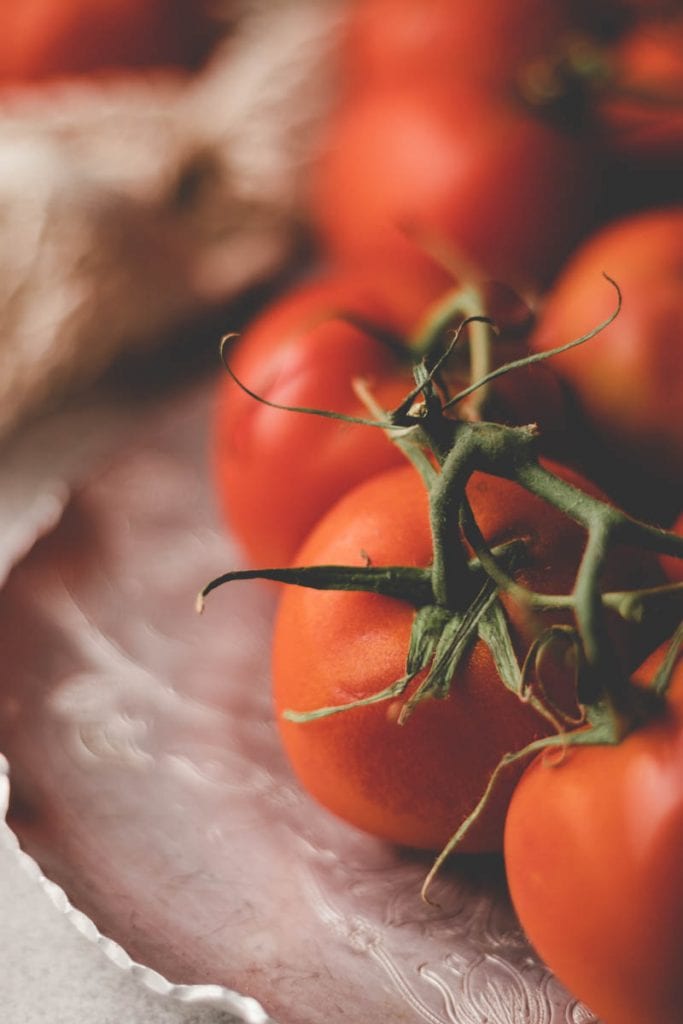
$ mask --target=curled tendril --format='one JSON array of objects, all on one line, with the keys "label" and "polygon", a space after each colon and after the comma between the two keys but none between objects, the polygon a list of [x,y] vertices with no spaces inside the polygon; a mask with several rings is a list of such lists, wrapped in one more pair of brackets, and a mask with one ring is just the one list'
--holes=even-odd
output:
[{"label": "curled tendril", "polygon": [[390,429],[394,424],[389,420],[373,420],[366,418],[318,408],[301,406],[294,406],[274,402],[255,392],[238,377],[227,358],[226,351],[227,345],[238,336],[234,331],[225,335],[221,338],[219,351],[221,360],[230,377],[239,388],[252,399],[271,408],[283,411],[311,415],[329,419],[334,419],[349,423],[379,428],[385,430]]},{"label": "curled tendril", "polygon": [[[416,385],[392,414],[392,421],[401,422],[403,418],[407,416],[413,404],[420,395],[424,393],[426,389],[434,383],[439,373],[459,343],[464,328],[472,323],[485,323],[497,330],[495,323],[491,318],[483,315],[472,315],[463,319],[461,323],[453,330],[451,340],[439,357],[435,360],[432,366],[428,368],[429,354],[425,355],[421,364],[424,369]],[[442,408],[446,408],[448,404],[444,404]]]},{"label": "curled tendril", "polygon": [[547,628],[532,643],[527,652],[521,669],[522,683],[519,696],[521,700],[530,704],[551,724],[557,733],[577,728],[585,722],[585,712],[579,708],[578,713],[572,714],[557,705],[550,696],[543,682],[542,661],[544,653],[555,643],[561,640],[570,645],[576,656],[575,683],[572,691],[578,694],[582,647],[581,640],[576,630],[570,626],[556,624]]},{"label": "curled tendril", "polygon": [[389,430],[395,427],[414,423],[417,419],[409,414],[415,401],[433,383],[439,372],[459,342],[462,331],[469,323],[476,322],[487,323],[495,329],[495,325],[491,319],[484,316],[474,315],[465,318],[453,333],[452,340],[432,366],[423,373],[420,380],[396,409],[388,415],[388,419],[373,419],[315,407],[297,406],[274,402],[255,392],[243,381],[239,378],[227,357],[227,348],[239,335],[235,332],[226,333],[221,339],[219,345],[219,354],[224,367],[235,384],[252,399],[271,408],[283,411],[311,415],[343,422]]},{"label": "curled tendril", "polygon": [[517,369],[540,362],[579,346],[590,340],[609,326],[619,314],[622,306],[622,294],[618,284],[607,274],[603,272],[603,276],[615,289],[617,296],[617,303],[611,314],[602,322],[590,331],[578,338],[548,351],[533,354],[505,364],[492,371],[457,394],[444,404],[443,409],[447,410],[461,401],[480,388],[501,376]]}]

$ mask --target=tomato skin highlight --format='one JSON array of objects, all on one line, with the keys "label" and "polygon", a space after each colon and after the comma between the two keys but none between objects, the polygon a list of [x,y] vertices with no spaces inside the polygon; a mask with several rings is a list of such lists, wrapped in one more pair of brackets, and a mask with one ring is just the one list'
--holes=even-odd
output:
[{"label": "tomato skin highlight", "polygon": [[683,662],[678,662],[666,714],[628,736],[616,747],[573,748],[560,759],[555,755],[539,756],[525,772],[512,797],[505,830],[505,863],[512,900],[526,934],[542,958],[575,995],[586,1002],[605,1024],[678,1024],[683,1012],[683,683]]},{"label": "tomato skin highlight", "polygon": [[[326,718],[297,724],[283,718],[283,710],[307,711],[364,698],[387,687],[404,674],[413,610],[407,603],[375,595],[352,592],[320,592],[294,587],[283,590],[275,627],[273,661],[275,711],[284,746],[302,786],[328,809],[357,827],[394,842],[417,848],[440,850],[481,797],[488,778],[502,756],[549,732],[548,722],[502,686],[487,648],[479,641],[467,652],[447,699],[422,701],[404,725],[395,724],[402,703],[396,700],[348,710]],[[296,564],[354,564],[428,566],[432,557],[426,493],[414,470],[408,466],[375,477],[346,495],[320,522],[296,557]],[[477,521],[493,545],[518,537],[527,538],[530,564],[518,578],[536,589],[566,593],[571,587],[583,544],[583,530],[512,482],[474,474],[468,492]],[[462,845],[463,852],[500,850],[505,809],[518,772],[513,768],[497,789],[485,812]],[[649,561],[635,567],[617,556],[609,571],[615,583],[634,584],[652,577]],[[539,625],[508,604],[513,636],[521,652],[526,650]],[[572,707],[573,671],[566,670],[552,683],[566,707]],[[561,468],[563,476],[577,483],[579,476]]]},{"label": "tomato skin highlight", "polygon": [[326,250],[337,258],[352,259],[370,251],[414,252],[427,242],[455,254],[455,261],[474,268],[480,276],[491,277],[524,289],[545,284],[592,220],[599,191],[600,161],[592,140],[559,129],[513,104],[485,97],[465,88],[455,91],[410,85],[369,92],[346,104],[331,120],[327,142],[311,175],[310,202],[313,223]]}]

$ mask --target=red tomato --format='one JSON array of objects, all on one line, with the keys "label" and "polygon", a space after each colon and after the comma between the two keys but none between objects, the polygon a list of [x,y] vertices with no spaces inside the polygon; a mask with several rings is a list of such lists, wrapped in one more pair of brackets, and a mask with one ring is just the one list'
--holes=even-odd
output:
[{"label": "red tomato", "polygon": [[590,222],[597,194],[599,162],[594,146],[583,137],[564,131],[509,104],[481,98],[471,92],[419,87],[408,81],[403,86],[370,92],[348,104],[331,121],[327,143],[312,174],[310,202],[313,222],[325,247],[337,257],[352,259],[373,250],[399,252],[434,244],[453,254],[455,263],[525,290],[547,280]]},{"label": "red tomato", "polygon": [[211,37],[210,23],[201,3],[193,3],[188,0],[4,0],[0,41],[0,81],[30,81],[65,75],[88,73],[101,69],[161,65],[194,66],[207,52]]},{"label": "red tomato", "polygon": [[[501,756],[548,732],[548,722],[501,684],[488,649],[479,641],[467,652],[446,699],[422,701],[402,726],[395,722],[404,698],[348,710],[301,724],[284,719],[283,710],[307,711],[351,702],[379,692],[403,676],[414,609],[405,601],[359,592],[318,592],[296,587],[284,589],[275,626],[273,657],[274,700],[283,743],[296,774],[309,793],[341,818],[382,838],[417,848],[440,849],[476,804]],[[298,554],[297,564],[399,565],[428,566],[432,560],[427,495],[413,468],[408,465],[373,478],[346,495],[319,523]],[[482,531],[492,545],[516,538],[527,540],[529,564],[517,577],[528,586],[547,592],[570,592],[584,542],[583,531],[551,507],[513,483],[475,473],[467,492]],[[505,810],[517,773],[513,768],[461,848],[468,851],[499,850]],[[651,562],[616,552],[606,576],[612,585],[638,586],[653,573]],[[525,652],[540,623],[508,603],[515,643]],[[565,706],[570,704],[573,674],[566,668],[552,679]],[[592,487],[570,471],[554,466],[565,478],[594,493]]]},{"label": "red tomato", "polygon": [[613,747],[572,748],[559,760],[556,754],[537,758],[523,776],[513,795],[505,830],[505,862],[512,899],[525,933],[552,971],[607,1024],[676,1024],[683,1016],[683,700],[683,660],[677,667],[666,712]]},{"label": "red tomato", "polygon": [[[229,355],[230,366],[250,389],[266,399],[287,405],[312,407],[364,416],[370,415],[352,388],[354,379],[363,378],[383,408],[395,408],[415,385],[407,346],[424,310],[438,297],[442,300],[454,287],[439,270],[416,274],[410,265],[394,265],[332,272],[320,279],[304,283],[272,305],[249,328]],[[362,480],[405,459],[380,430],[267,407],[243,391],[226,375],[217,392],[212,445],[216,487],[224,520],[257,566],[287,565],[312,526],[337,498]],[[538,423],[543,451],[552,452],[564,435],[564,400],[559,383],[550,369],[540,364],[498,378],[489,389],[483,412],[488,418],[513,425]],[[483,288],[483,302],[503,331],[494,343],[493,360],[497,365],[523,354],[518,328],[524,312],[505,288],[489,284]],[[396,334],[396,349],[339,317],[345,310]],[[467,418],[474,416],[473,404],[466,401],[459,411]],[[465,379],[449,376],[453,392],[465,386]],[[407,345],[402,358],[400,343]]]},{"label": "red tomato", "polygon": [[678,183],[683,172],[683,17],[638,22],[614,47],[610,53],[615,89],[608,92],[600,108],[602,125],[608,144],[622,160],[663,158],[672,162],[679,172]]},{"label": "red tomato", "polygon": [[[343,312],[358,315],[402,337],[444,288],[445,275],[438,271],[415,274],[409,266],[338,271],[303,284],[278,301],[253,323],[230,355],[230,364],[240,380],[261,397],[283,404],[318,408],[358,415],[369,415],[352,388],[354,378],[365,378],[377,400],[387,408],[397,406],[414,384],[409,365],[402,365],[395,351],[363,330],[340,319]],[[217,394],[213,443],[214,476],[220,503],[227,522],[256,565],[286,565],[314,523],[335,500],[356,483],[374,473],[402,462],[405,458],[380,430],[267,407],[243,392],[226,375]]]},{"label": "red tomato", "polygon": [[683,206],[637,214],[602,228],[576,251],[555,282],[530,343],[536,351],[544,351],[580,336],[606,318],[614,306],[614,292],[601,275],[606,271],[620,286],[623,296],[623,310],[614,322],[589,343],[552,359],[552,366],[572,390],[593,435],[591,446],[603,465],[615,467],[615,475],[642,470],[665,481],[679,509],[683,468],[683,434],[680,403],[683,385]]},{"label": "red tomato", "polygon": [[356,0],[350,11],[344,63],[347,82],[364,89],[430,80],[463,80],[482,86],[511,90],[528,62],[562,45],[562,34],[577,21],[572,5],[564,0],[520,0],[514,4],[506,0],[411,0]]}]

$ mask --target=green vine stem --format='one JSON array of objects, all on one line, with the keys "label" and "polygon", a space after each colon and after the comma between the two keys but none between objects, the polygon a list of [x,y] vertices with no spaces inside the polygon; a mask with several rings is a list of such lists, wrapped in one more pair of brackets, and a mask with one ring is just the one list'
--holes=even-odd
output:
[{"label": "green vine stem", "polygon": [[577,490],[542,466],[533,457],[517,467],[516,480],[528,490],[549,501],[571,518],[589,529],[595,519],[599,518],[610,531],[612,540],[627,544],[639,545],[649,550],[681,557],[683,550],[683,537],[637,519],[614,507],[581,492],[577,501]]},{"label": "green vine stem", "polygon": [[[577,724],[581,727],[569,733],[562,728],[555,734],[535,740],[520,750],[509,752],[502,757],[492,773],[478,802],[456,830],[437,856],[423,881],[421,892],[422,899],[429,904],[436,905],[429,897],[429,891],[436,876],[447,859],[460,845],[467,834],[480,816],[507,767],[520,761],[529,760],[535,755],[553,748],[561,755],[571,746],[617,745],[624,738],[624,732],[619,721],[605,704],[598,701],[587,709],[586,719]],[[635,698],[640,700],[644,721],[659,713],[675,666],[680,656],[683,645],[683,622],[681,622],[672,637],[667,653],[650,689],[646,691],[637,687],[633,688]]]},{"label": "green vine stem", "polygon": [[[204,587],[203,598],[224,581],[260,577],[324,589],[365,589],[410,601],[416,607],[432,599],[435,606],[449,611],[463,613],[474,598],[476,585],[469,570],[463,538],[456,526],[467,516],[466,485],[475,470],[514,481],[571,517],[587,530],[588,538],[573,594],[562,599],[574,609],[588,667],[608,689],[610,699],[621,712],[627,691],[618,672],[602,671],[613,664],[608,639],[603,623],[605,600],[600,589],[600,573],[608,547],[614,540],[638,545],[658,552],[683,557],[683,537],[639,521],[556,476],[538,462],[535,429],[527,427],[508,427],[500,424],[456,422],[453,443],[430,489],[430,514],[433,548],[433,566],[417,574],[408,567],[394,567],[386,571],[373,567],[317,567],[228,573]],[[488,559],[480,541],[479,552],[484,570]],[[662,588],[667,595],[676,598],[680,588]],[[622,594],[615,603],[618,611],[627,601]],[[554,599],[541,597],[548,608]]]},{"label": "green vine stem", "polygon": [[[470,378],[472,382],[485,381],[492,369],[492,334],[496,333],[496,327],[488,317],[483,296],[480,289],[474,285],[468,285],[447,296],[431,310],[409,344],[409,348],[418,362],[431,354],[444,333],[457,317],[462,317],[471,323],[469,338],[470,364]],[[483,404],[486,398],[487,384],[483,383],[477,388],[477,409]]]},{"label": "green vine stem", "polygon": [[[683,538],[632,518],[609,504],[582,491],[542,466],[538,460],[536,427],[510,427],[495,423],[456,421],[444,414],[466,394],[497,376],[585,343],[614,321],[622,306],[618,284],[606,276],[617,292],[617,305],[609,317],[590,332],[546,354],[529,356],[494,370],[461,394],[443,402],[435,387],[435,378],[467,321],[462,322],[449,347],[428,367],[425,360],[415,367],[416,386],[394,412],[374,420],[302,407],[276,406],[287,411],[326,416],[384,429],[420,469],[429,491],[433,557],[428,584],[398,567],[383,573],[372,567],[357,567],[299,570],[296,580],[288,570],[273,569],[251,574],[228,573],[207,585],[201,599],[223,582],[256,576],[314,587],[346,589],[368,589],[409,600],[418,608],[429,599],[438,608],[463,615],[475,599],[479,584],[469,570],[464,540],[467,529],[474,538],[474,548],[494,583],[514,596],[514,584],[503,578],[478,531],[466,498],[466,486],[473,472],[480,471],[514,481],[576,521],[587,530],[587,542],[572,594],[553,597],[524,594],[523,601],[573,608],[588,670],[596,678],[614,681],[610,699],[620,710],[623,700],[604,621],[606,605],[630,613],[658,593],[604,596],[600,588],[601,571],[609,546],[616,541],[641,546],[657,552],[683,557]],[[437,334],[462,298],[451,298],[435,314],[420,336],[424,338]],[[224,358],[225,365],[237,383],[256,399],[264,402],[237,379]],[[680,591],[666,587],[662,592],[675,601]]]},{"label": "green vine stem", "polygon": [[[475,553],[481,566],[495,582],[501,592],[507,593],[519,604],[535,611],[574,610],[576,606],[576,593],[554,595],[532,591],[516,582],[506,571],[489,548],[474,518],[469,502],[465,500],[461,509],[461,524],[464,535]],[[604,592],[600,595],[604,606],[614,611],[626,621],[641,622],[650,601],[663,602],[669,600],[677,608],[683,608],[683,583],[671,583],[629,591]],[[660,530],[663,543],[672,535]],[[647,529],[649,524],[639,524]]]},{"label": "green vine stem", "polygon": [[464,570],[466,562],[466,551],[455,525],[459,523],[461,506],[465,498],[465,487],[474,467],[470,451],[472,434],[468,424],[460,424],[451,448],[441,467],[441,473],[434,482],[430,494],[430,520],[433,553],[432,578],[436,603],[453,610],[460,610],[471,602],[472,595],[466,585],[467,576]]}]

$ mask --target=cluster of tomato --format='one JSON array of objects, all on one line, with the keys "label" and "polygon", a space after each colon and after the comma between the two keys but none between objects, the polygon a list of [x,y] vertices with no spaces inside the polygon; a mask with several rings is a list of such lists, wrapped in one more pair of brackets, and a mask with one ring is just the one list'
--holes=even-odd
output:
[{"label": "cluster of tomato", "polygon": [[[364,0],[352,7],[343,65],[343,99],[311,179],[310,208],[326,266],[278,299],[225,352],[229,370],[217,394],[214,445],[217,491],[230,528],[256,566],[347,567],[347,580],[319,590],[320,574],[280,592],[272,653],[275,706],[283,742],[299,779],[314,797],[345,820],[380,837],[416,848],[440,850],[470,815],[505,755],[548,738],[558,724],[500,680],[502,657],[483,627],[458,655],[457,671],[441,691],[449,619],[425,597],[425,574],[435,562],[433,495],[386,426],[385,410],[404,410],[404,423],[418,424],[429,394],[437,394],[447,425],[456,407],[463,423],[535,424],[541,467],[581,500],[617,505],[668,530],[683,534],[681,395],[683,391],[683,129],[671,98],[683,82],[683,26],[660,5],[628,1],[586,5],[560,0]],[[459,847],[468,852],[503,850],[513,901],[531,941],[559,976],[611,1024],[673,1024],[683,1017],[683,664],[670,673],[667,700],[615,744],[576,747],[502,772]],[[467,504],[487,552],[524,545],[524,561],[510,570],[517,584],[539,595],[572,595],[587,543],[581,523],[515,477],[474,467],[466,487]],[[611,668],[646,690],[673,649],[671,599],[683,579],[683,560],[657,554],[657,530],[641,551],[623,542],[609,551],[600,574],[603,593],[667,591],[667,612],[635,622],[610,614]],[[618,315],[591,340],[545,360],[492,377],[486,389],[450,402],[467,388],[467,367],[455,359],[420,392],[415,371],[436,335],[448,338],[463,316],[474,317],[469,329],[486,333],[488,316],[500,327],[469,368],[474,377],[528,353],[541,354],[587,334],[611,317],[616,295],[603,274],[617,282],[623,302]],[[560,720],[584,727],[574,647],[560,641],[536,648],[536,663]],[[557,639],[573,620],[567,604],[533,613],[500,591],[511,648],[520,662],[548,628]],[[462,577],[445,583],[451,593],[466,579],[477,549],[460,521],[446,527],[462,538]],[[362,573],[375,573],[378,588],[355,586]],[[427,455],[425,473],[438,473],[439,451]],[[435,688],[417,702],[426,671]]]}]

